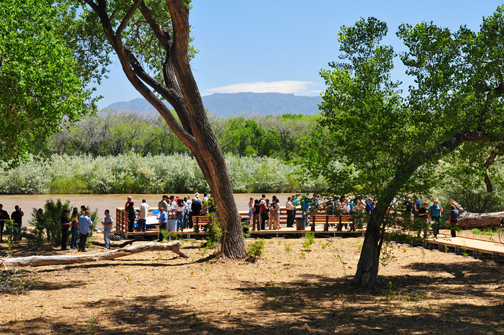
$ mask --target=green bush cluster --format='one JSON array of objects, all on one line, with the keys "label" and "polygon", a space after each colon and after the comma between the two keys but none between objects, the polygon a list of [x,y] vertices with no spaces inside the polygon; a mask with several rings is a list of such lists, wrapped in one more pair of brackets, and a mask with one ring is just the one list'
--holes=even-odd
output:
[{"label": "green bush cluster", "polygon": [[[54,155],[44,161],[31,156],[27,162],[0,175],[0,194],[42,194],[46,193],[61,194],[89,193],[102,194],[119,194],[124,193],[145,194],[178,193],[209,190],[208,185],[196,161],[187,154],[144,156],[132,153],[106,157]],[[298,166],[287,164],[280,159],[267,157],[239,157],[228,155],[226,159],[234,192],[307,192],[325,187],[324,178],[302,182],[297,181]]]}]

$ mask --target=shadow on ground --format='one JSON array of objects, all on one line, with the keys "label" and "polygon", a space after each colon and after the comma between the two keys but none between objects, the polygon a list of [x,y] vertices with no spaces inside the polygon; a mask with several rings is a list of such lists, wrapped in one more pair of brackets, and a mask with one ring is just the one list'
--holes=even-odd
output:
[{"label": "shadow on ground", "polygon": [[[397,277],[382,276],[375,288],[364,288],[356,286],[342,278],[335,279],[314,275],[303,276],[292,282],[271,282],[261,286],[251,281],[243,281],[237,290],[246,293],[246,297],[257,302],[254,308],[247,308],[246,313],[231,311],[226,314],[206,313],[189,308],[185,299],[168,295],[164,291],[155,297],[145,298],[140,295],[133,299],[123,299],[118,295],[106,300],[83,303],[73,307],[82,309],[84,319],[78,321],[36,317],[27,321],[11,321],[0,326],[0,332],[4,334],[32,333],[44,329],[55,334],[167,334],[171,333],[192,334],[299,334],[316,333],[373,334],[482,334],[502,333],[504,313],[504,284],[502,284],[503,267],[495,264],[470,262],[458,264],[417,263],[404,269],[405,275]],[[49,284],[44,282],[38,289],[52,290],[65,288],[66,283]],[[94,316],[94,321],[90,321],[95,306],[105,307],[106,313]]]}]

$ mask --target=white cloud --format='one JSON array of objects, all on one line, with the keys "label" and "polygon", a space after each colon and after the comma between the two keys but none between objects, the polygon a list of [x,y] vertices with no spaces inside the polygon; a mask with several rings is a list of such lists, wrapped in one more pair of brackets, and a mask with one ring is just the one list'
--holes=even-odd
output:
[{"label": "white cloud", "polygon": [[292,93],[296,95],[312,95],[319,92],[312,89],[308,89],[308,87],[319,84],[313,82],[297,81],[279,81],[275,82],[265,82],[245,83],[241,83],[208,89],[209,94],[216,93],[237,93],[242,92],[265,93]]}]

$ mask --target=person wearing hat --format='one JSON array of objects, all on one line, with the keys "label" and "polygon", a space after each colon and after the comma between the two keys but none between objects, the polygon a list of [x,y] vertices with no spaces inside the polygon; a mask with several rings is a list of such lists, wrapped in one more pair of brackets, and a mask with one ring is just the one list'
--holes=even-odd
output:
[{"label": "person wearing hat", "polygon": [[429,207],[428,216],[428,220],[433,223],[432,224],[433,231],[434,237],[437,237],[441,223],[441,214],[443,211],[443,209],[440,204],[438,200],[439,199],[434,199],[433,204]]},{"label": "person wearing hat", "polygon": [[70,225],[71,225],[70,220],[68,216],[70,212],[69,209],[65,209],[61,218],[62,230],[61,247],[63,248],[60,250],[68,250],[67,247],[68,234]]}]

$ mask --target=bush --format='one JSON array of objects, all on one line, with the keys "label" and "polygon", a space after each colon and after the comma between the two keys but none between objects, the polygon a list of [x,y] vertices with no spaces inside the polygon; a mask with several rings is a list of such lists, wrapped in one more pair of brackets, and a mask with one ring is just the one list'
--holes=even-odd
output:
[{"label": "bush", "polygon": [[[0,194],[41,194],[45,193],[66,194],[84,193],[107,194],[111,193],[119,194],[130,193],[139,194],[184,193],[199,190],[210,189],[195,159],[185,154],[176,154],[169,156],[141,156],[133,153],[110,157],[103,157],[54,155],[46,160],[38,160],[32,157],[25,163],[0,175]],[[237,157],[229,155],[225,157],[230,175],[233,191],[238,193],[243,192],[306,192],[328,188],[323,177],[314,180],[297,182],[298,167],[275,158],[261,157]]]},{"label": "bush", "polygon": [[255,258],[260,257],[263,253],[265,245],[265,240],[263,239],[256,239],[254,243],[249,244],[247,248],[247,253],[250,257]]}]

